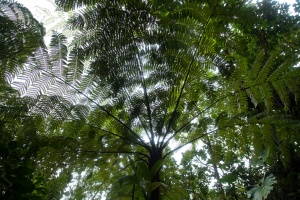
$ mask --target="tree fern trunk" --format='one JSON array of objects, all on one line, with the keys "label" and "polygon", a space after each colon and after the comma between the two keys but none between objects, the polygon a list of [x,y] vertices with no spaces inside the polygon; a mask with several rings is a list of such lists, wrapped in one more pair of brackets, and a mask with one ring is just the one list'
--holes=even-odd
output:
[{"label": "tree fern trunk", "polygon": [[[162,150],[160,149],[153,149],[153,150],[150,154],[149,165],[149,169],[151,169],[155,163],[161,159],[162,159]],[[151,192],[150,197],[150,199],[148,196],[148,199],[153,200],[160,200],[160,189],[159,187],[157,188]],[[151,182],[160,182],[160,169],[159,169],[152,179]]]},{"label": "tree fern trunk", "polygon": [[[160,198],[160,189],[159,187],[157,188],[153,191],[151,193],[150,200],[159,200]],[[160,182],[160,176],[159,171],[158,171],[154,178],[153,177],[152,182]]]}]

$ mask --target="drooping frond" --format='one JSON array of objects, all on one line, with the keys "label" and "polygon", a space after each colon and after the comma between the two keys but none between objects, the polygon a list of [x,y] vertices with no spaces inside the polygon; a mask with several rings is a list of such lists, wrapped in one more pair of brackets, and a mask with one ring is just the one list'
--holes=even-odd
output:
[{"label": "drooping frond", "polygon": [[6,75],[14,70],[19,69],[21,65],[27,61],[27,57],[33,54],[37,47],[43,46],[43,42],[42,38],[45,33],[44,29],[38,21],[34,19],[30,12],[24,7],[17,3],[11,3],[7,1],[2,0],[0,3],[0,21],[1,25],[0,32],[0,55],[1,75],[1,79],[5,79]]},{"label": "drooping frond", "polygon": [[[84,121],[88,113],[88,108],[79,103],[80,97],[76,91],[76,86],[71,87],[71,84],[68,85],[66,79],[67,50],[63,36],[59,35],[54,35],[54,39],[52,40],[50,54],[44,47],[39,47],[27,57],[27,59],[24,63],[20,63],[14,70],[7,73],[6,80],[24,97],[31,97],[33,102],[27,104],[30,105],[26,114],[42,118],[50,118],[49,122],[45,124],[44,128],[49,131],[55,130],[60,127],[65,120],[79,120],[78,126]],[[83,72],[79,70],[77,74]]]},{"label": "drooping frond", "polygon": [[[289,138],[288,132],[299,132],[299,119],[294,114],[294,109],[297,110],[299,90],[299,79],[294,77],[299,76],[299,69],[292,66],[298,61],[288,55],[281,54],[279,49],[268,56],[262,52],[258,53],[255,61],[253,65],[248,65],[245,57],[238,57],[239,61],[234,72],[231,77],[231,87],[236,96],[231,96],[226,102],[236,108],[226,111],[217,117],[216,121],[219,128],[219,133],[232,148],[241,148],[241,151],[248,151],[246,144],[253,145],[254,154],[259,157],[265,154],[269,164],[275,161],[271,159],[279,159],[286,168],[291,161],[293,154],[289,145],[294,146],[294,141],[299,141],[299,137]],[[232,141],[231,139],[236,137],[241,139]]]},{"label": "drooping frond", "polygon": [[[237,70],[233,75],[233,85],[237,91],[238,99],[238,105],[241,107],[248,108],[248,99],[250,99],[255,107],[261,102],[263,102],[268,110],[272,111],[274,107],[280,107],[282,103],[287,112],[290,108],[290,102],[292,98],[296,103],[298,100],[299,92],[296,88],[299,86],[298,79],[293,79],[294,80],[293,84],[287,81],[291,79],[287,77],[293,76],[297,76],[299,72],[298,68],[293,68],[293,63],[295,63],[291,57],[284,57],[278,53],[279,51],[278,49],[276,53],[275,51],[267,60],[268,61],[263,62],[263,53],[260,53],[257,57],[255,62],[253,66],[246,66],[244,57],[239,59],[241,60],[237,66]],[[249,70],[248,67],[252,67]]]}]

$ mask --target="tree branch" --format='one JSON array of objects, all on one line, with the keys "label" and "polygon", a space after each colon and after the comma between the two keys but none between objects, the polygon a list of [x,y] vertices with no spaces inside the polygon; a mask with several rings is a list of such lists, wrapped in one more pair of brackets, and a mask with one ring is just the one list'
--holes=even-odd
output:
[{"label": "tree branch", "polygon": [[[144,75],[141,59],[140,52],[139,54],[138,46],[134,40],[134,43],[136,47],[136,51],[137,59],[139,67],[139,69],[142,85],[144,97],[146,102],[145,102],[147,110],[148,120],[149,118],[149,123],[151,138],[149,138],[151,145],[153,148],[155,147],[154,136],[152,120],[150,105],[149,98],[148,94],[145,80]],[[132,30],[133,41],[135,38]]]},{"label": "tree branch", "polygon": [[[164,112],[163,121],[162,119],[163,123],[164,123],[166,119],[168,106],[166,106]],[[157,148],[161,147],[160,146],[159,142],[161,138],[162,134],[162,132],[159,136],[158,134],[157,143]],[[167,99],[171,99],[172,93],[169,93],[169,98]],[[175,89],[173,87],[175,86],[172,86],[172,89]],[[162,142],[163,144],[163,141]]]},{"label": "tree branch", "polygon": [[150,149],[148,145],[145,146],[143,143],[137,142],[134,141],[127,138],[123,136],[121,136],[117,134],[110,131],[104,130],[106,129],[99,128],[98,129],[102,131],[110,134],[120,138],[121,139],[126,140],[124,141],[128,141],[141,146],[149,150],[150,152]]},{"label": "tree branch", "polygon": [[[142,126],[144,131],[145,131],[146,134],[148,139],[149,139],[150,142],[151,140],[151,138],[147,130],[147,128],[145,124],[143,122],[139,114],[138,117],[138,118]],[[129,99],[130,99],[131,99],[129,93],[128,95],[128,91],[126,89],[126,93]],[[132,106],[131,100],[130,100],[131,106]]]},{"label": "tree branch", "polygon": [[[146,154],[140,152],[124,151],[102,151],[86,150],[79,149],[75,150],[78,152],[89,153],[105,154],[130,154],[143,155],[143,156],[148,158],[150,157]],[[68,152],[72,153],[74,151],[65,151],[63,152]]]}]

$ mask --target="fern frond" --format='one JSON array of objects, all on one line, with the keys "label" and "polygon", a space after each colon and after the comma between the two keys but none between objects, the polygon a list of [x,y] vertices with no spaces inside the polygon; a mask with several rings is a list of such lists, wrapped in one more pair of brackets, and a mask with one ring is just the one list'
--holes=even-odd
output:
[{"label": "fern frond", "polygon": [[292,61],[289,59],[288,59],[285,61],[278,67],[277,68],[273,73],[269,76],[268,81],[272,82],[277,81],[280,77],[284,76],[289,69],[292,64]]},{"label": "fern frond", "polygon": [[33,17],[27,8],[24,7],[17,3],[12,3],[8,1],[0,1],[0,25],[1,23],[0,34],[1,39],[0,46],[0,51],[1,79],[5,80],[6,78],[11,79],[9,74],[19,70],[23,64],[27,62],[27,58],[32,55],[39,46],[44,46],[42,38],[44,34],[44,29],[40,23],[36,20]]},{"label": "fern frond", "polygon": [[267,78],[268,80],[268,76],[269,76],[271,71],[274,66],[275,61],[277,56],[278,56],[278,52],[273,52],[270,57],[264,65],[258,75],[255,81],[254,80],[254,84],[260,84],[266,82]]},{"label": "fern frond", "polygon": [[260,130],[261,130],[261,127],[257,124],[255,124],[251,126],[250,127],[249,133],[254,136],[252,141],[254,149],[254,153],[257,157],[261,156],[262,153],[264,149],[263,142],[263,138],[262,134]]},{"label": "fern frond", "polygon": [[68,57],[68,62],[63,74],[65,75],[67,83],[76,84],[76,82],[79,82],[79,80],[82,80],[83,72],[84,74],[85,66],[83,60],[82,53],[81,55],[80,49],[73,49],[70,53]]},{"label": "fern frond", "polygon": [[291,161],[291,154],[290,147],[291,145],[289,141],[290,141],[289,132],[290,130],[288,128],[282,127],[284,128],[280,128],[279,127],[277,136],[278,138],[278,146],[280,153],[280,159],[285,167],[287,168],[289,165]]},{"label": "fern frond", "polygon": [[264,56],[264,54],[262,50],[257,56],[253,65],[250,71],[249,72],[249,78],[252,82],[253,81],[257,79],[262,67],[265,54]]},{"label": "fern frond", "polygon": [[262,96],[262,97],[264,100],[266,106],[269,111],[273,111],[272,110],[274,102],[274,98],[271,85],[269,83],[265,83],[261,85],[260,84],[259,90],[260,88],[260,92]]},{"label": "fern frond", "polygon": [[66,10],[74,9],[86,6],[93,5],[97,3],[101,2],[103,1],[97,0],[73,0],[69,1],[69,0],[68,1],[64,0],[55,0],[55,3],[60,7]]},{"label": "fern frond", "polygon": [[53,32],[52,39],[50,45],[50,58],[52,63],[52,67],[51,72],[52,73],[56,76],[61,78],[65,69],[67,62],[67,56],[68,52],[66,44],[67,42],[67,38],[63,35],[56,32]]},{"label": "fern frond", "polygon": [[247,110],[248,106],[247,95],[246,91],[242,90],[236,93],[236,100],[238,104],[239,113],[240,112],[245,112]]},{"label": "fern frond", "polygon": [[269,162],[271,163],[273,159],[277,157],[278,148],[277,146],[278,144],[277,137],[275,129],[273,125],[266,124],[262,126],[263,135],[262,133],[262,135],[265,148],[267,152]]},{"label": "fern frond", "polygon": [[279,80],[281,81],[273,82],[273,84],[272,84],[274,88],[279,95],[280,99],[284,105],[284,110],[287,111],[289,110],[291,102],[290,96],[290,92],[285,83],[286,82]]}]

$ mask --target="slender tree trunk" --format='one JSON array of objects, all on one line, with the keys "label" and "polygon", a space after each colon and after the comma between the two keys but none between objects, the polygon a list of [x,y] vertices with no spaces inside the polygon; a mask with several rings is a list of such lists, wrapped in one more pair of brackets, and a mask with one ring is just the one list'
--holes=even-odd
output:
[{"label": "slender tree trunk", "polygon": [[[149,166],[149,171],[153,166],[158,160],[162,159],[162,150],[158,149],[153,149],[152,153],[151,151],[150,153]],[[153,191],[151,192],[149,200],[160,200],[160,188],[158,187]],[[160,182],[160,168],[152,179],[151,182]]]},{"label": "slender tree trunk", "polygon": [[[218,189],[220,193],[219,198],[219,200],[223,200],[225,199],[225,195],[222,183],[220,181],[220,176],[218,170],[217,164],[213,162],[212,161],[214,172],[215,178],[217,179]],[[208,150],[211,157],[213,156],[212,147],[208,136],[207,139]]]}]

